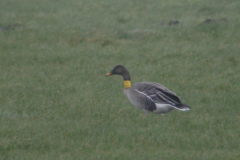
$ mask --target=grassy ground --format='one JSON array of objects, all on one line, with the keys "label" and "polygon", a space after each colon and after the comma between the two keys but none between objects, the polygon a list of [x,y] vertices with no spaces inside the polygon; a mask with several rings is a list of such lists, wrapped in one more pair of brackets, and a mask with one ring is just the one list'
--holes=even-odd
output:
[{"label": "grassy ground", "polygon": [[[236,0],[164,0],[160,1],[146,0],[133,1],[125,0],[119,1],[105,0],[101,1],[93,0],[84,1],[74,0],[58,0],[26,1],[9,0],[0,2],[0,132],[0,159],[84,159],[88,160],[103,159],[153,159],[196,160],[200,159],[235,160],[240,159],[240,126],[240,100],[240,31],[240,2]],[[189,112],[173,111],[163,116],[151,114],[147,116],[141,111],[135,108],[122,94],[123,82],[122,77],[112,76],[107,78],[103,76],[112,69],[115,64],[124,64],[130,72],[133,83],[144,81],[152,81],[161,83],[180,96],[185,104],[189,104],[193,109]],[[178,20],[180,24],[170,26],[168,22]],[[203,23],[206,18],[212,19],[211,23]],[[219,20],[224,17],[228,20]]]}]

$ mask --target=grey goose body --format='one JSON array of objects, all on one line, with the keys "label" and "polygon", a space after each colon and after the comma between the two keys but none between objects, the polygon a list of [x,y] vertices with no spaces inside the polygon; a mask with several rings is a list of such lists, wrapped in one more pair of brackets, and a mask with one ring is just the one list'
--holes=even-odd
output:
[{"label": "grey goose body", "polygon": [[152,112],[156,114],[164,114],[171,111],[175,109],[182,111],[186,111],[191,110],[189,106],[181,102],[180,98],[174,93],[169,90],[164,86],[158,83],[154,82],[144,82],[138,83],[131,85],[130,75],[126,68],[124,66],[120,65],[116,65],[111,72],[109,72],[106,76],[117,74],[118,75],[122,75],[124,79],[124,91],[123,89],[124,94],[130,101],[134,106],[142,110],[147,114],[150,112]]}]

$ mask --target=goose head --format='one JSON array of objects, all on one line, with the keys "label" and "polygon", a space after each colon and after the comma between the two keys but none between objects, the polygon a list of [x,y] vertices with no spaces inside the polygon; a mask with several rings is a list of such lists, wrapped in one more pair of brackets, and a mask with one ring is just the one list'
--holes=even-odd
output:
[{"label": "goose head", "polygon": [[124,79],[124,81],[128,81],[126,80],[130,81],[130,75],[127,69],[122,65],[116,65],[110,72],[106,74],[106,76],[115,75],[121,75]]}]

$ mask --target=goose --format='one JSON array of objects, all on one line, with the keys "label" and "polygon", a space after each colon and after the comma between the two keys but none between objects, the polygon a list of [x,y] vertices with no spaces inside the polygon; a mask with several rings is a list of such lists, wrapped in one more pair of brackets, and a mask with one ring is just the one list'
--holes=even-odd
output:
[{"label": "goose", "polygon": [[182,103],[179,97],[174,93],[169,90],[164,86],[158,83],[154,82],[142,82],[131,85],[131,82],[130,75],[127,69],[122,65],[116,65],[110,72],[106,74],[106,76],[115,75],[120,75],[123,77],[124,81],[124,91],[123,89],[124,94],[134,106],[140,109],[145,112],[146,116],[147,115],[151,112],[155,114],[164,114],[169,112],[175,109],[177,110],[184,111],[189,111],[191,107],[186,104]]}]

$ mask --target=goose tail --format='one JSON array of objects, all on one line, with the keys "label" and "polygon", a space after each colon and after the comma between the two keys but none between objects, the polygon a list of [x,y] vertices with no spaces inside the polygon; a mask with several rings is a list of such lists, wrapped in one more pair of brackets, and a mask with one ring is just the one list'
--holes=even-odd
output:
[{"label": "goose tail", "polygon": [[174,107],[174,108],[179,110],[182,111],[188,111],[192,108],[186,104],[182,104],[184,103],[180,104],[176,104]]}]

